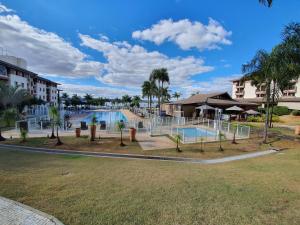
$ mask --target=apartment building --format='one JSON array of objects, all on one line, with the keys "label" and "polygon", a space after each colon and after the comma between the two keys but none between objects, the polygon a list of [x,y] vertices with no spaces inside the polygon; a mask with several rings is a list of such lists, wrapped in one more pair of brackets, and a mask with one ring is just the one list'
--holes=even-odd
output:
[{"label": "apartment building", "polygon": [[[241,101],[245,101],[249,102],[258,103],[262,105],[263,107],[265,100],[266,88],[267,87],[263,84],[259,86],[255,86],[251,84],[251,80],[245,80],[241,78],[240,79],[236,79],[232,81],[232,98]],[[296,80],[291,81],[290,86],[281,93],[280,92],[280,96],[278,104],[280,106],[286,106],[290,109],[293,109],[300,110],[300,79]]]},{"label": "apartment building", "polygon": [[46,79],[31,71],[27,70],[27,62],[23,59],[12,56],[0,55],[0,81],[3,81],[11,86],[22,88],[27,90],[29,94],[50,104],[56,106],[58,103],[58,91],[57,87],[59,84],[50,80]]}]

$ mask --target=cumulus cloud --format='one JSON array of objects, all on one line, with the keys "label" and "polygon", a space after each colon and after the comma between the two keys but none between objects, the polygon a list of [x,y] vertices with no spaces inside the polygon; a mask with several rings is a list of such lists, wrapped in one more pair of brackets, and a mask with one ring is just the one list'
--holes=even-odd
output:
[{"label": "cumulus cloud", "polygon": [[204,61],[200,58],[196,58],[192,56],[183,58],[179,57],[171,58],[157,51],[148,51],[144,48],[138,45],[132,45],[125,41],[121,42],[109,42],[107,38],[94,39],[88,35],[78,34],[82,42],[81,45],[88,47],[101,52],[108,62],[103,64],[103,68],[98,78],[103,83],[114,85],[136,87],[140,87],[143,81],[149,78],[149,75],[153,69],[164,67],[168,69],[169,74],[172,85],[190,84],[192,76],[213,70],[213,67],[207,66],[204,65]]},{"label": "cumulus cloud", "polygon": [[185,94],[185,97],[189,97],[192,93],[200,92],[199,93],[219,92],[227,92],[231,95],[232,85],[232,80],[233,80],[242,76],[241,74],[231,74],[233,75],[229,75],[220,77],[216,77],[204,82],[198,82],[195,84],[187,86],[184,86],[182,89]]},{"label": "cumulus cloud", "polygon": [[170,41],[176,43],[181,49],[186,50],[190,49],[195,48],[201,51],[208,49],[216,49],[220,48],[220,45],[229,45],[232,43],[228,38],[231,36],[232,32],[226,30],[220,23],[210,17],[209,19],[208,25],[205,25],[197,21],[193,22],[187,19],[176,21],[171,20],[173,19],[162,20],[155,24],[150,28],[143,30],[137,30],[132,33],[132,37],[136,39],[151,41],[158,45],[159,45],[166,41]]},{"label": "cumulus cloud", "polygon": [[99,87],[90,85],[74,84],[65,83],[61,83],[61,89],[71,95],[76,94],[80,96],[84,96],[86,94],[90,94],[96,96],[109,97],[111,98],[116,97],[127,94],[132,95],[139,95],[141,91],[127,90],[118,88],[104,87]]},{"label": "cumulus cloud", "polygon": [[5,13],[14,12],[14,10],[8,8],[4,5],[0,3],[0,13]]},{"label": "cumulus cloud", "polygon": [[59,74],[73,76],[94,75],[98,73],[102,67],[102,63],[94,61],[87,60],[88,56],[68,42],[53,32],[49,32],[32,26],[23,20],[18,16],[14,14],[12,10],[8,9],[3,5],[0,5],[0,35],[1,47],[8,50],[10,54],[26,59],[30,68],[31,69],[36,72],[46,74]]}]

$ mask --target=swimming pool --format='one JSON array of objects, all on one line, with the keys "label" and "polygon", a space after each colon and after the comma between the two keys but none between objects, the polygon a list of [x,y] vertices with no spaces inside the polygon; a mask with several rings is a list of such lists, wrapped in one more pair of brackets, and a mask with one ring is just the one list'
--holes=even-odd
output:
[{"label": "swimming pool", "polygon": [[195,128],[195,127],[193,128],[177,128],[173,129],[173,133],[177,133],[181,135],[185,138],[205,137],[213,137],[217,135],[217,133],[213,131],[210,131],[205,129],[199,128]]},{"label": "swimming pool", "polygon": [[122,120],[126,122],[127,120],[126,116],[121,112],[119,111],[99,111],[95,112],[91,112],[87,117],[85,117],[83,121],[90,123],[93,116],[94,114],[96,117],[98,122],[102,121],[106,121],[106,123],[116,123],[114,122]]}]

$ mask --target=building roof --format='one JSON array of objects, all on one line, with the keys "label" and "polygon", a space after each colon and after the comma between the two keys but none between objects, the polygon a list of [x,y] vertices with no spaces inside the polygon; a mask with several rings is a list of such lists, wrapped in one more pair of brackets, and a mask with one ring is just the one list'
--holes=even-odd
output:
[{"label": "building roof", "polygon": [[197,94],[189,97],[189,98],[173,102],[173,104],[190,104],[205,103],[210,98],[215,98],[224,95],[225,98],[227,98],[231,99],[230,95],[226,92],[222,92],[218,93],[214,93],[202,94]]},{"label": "building roof", "polygon": [[243,106],[251,105],[255,106],[258,104],[249,102],[243,102],[237,101],[231,98],[231,96],[226,92],[218,92],[220,93],[216,93],[200,94],[194,95],[186,99],[182,100],[176,101],[170,104],[186,105],[193,104],[199,105],[204,104],[219,106],[232,106],[236,105]]},{"label": "building roof", "polygon": [[61,84],[58,83],[45,78],[39,76],[38,74],[23,68],[7,62],[2,60],[0,60],[0,64],[1,64],[10,68],[26,73],[32,75],[33,77],[44,81],[47,82],[59,85]]}]

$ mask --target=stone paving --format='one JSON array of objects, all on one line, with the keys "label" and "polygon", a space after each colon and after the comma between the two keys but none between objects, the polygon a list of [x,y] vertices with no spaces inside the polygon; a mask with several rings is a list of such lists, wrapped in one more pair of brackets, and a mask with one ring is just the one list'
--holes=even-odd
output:
[{"label": "stone paving", "polygon": [[54,217],[42,212],[25,205],[20,203],[0,196],[0,224],[3,225],[63,225],[63,223],[62,223]]}]

